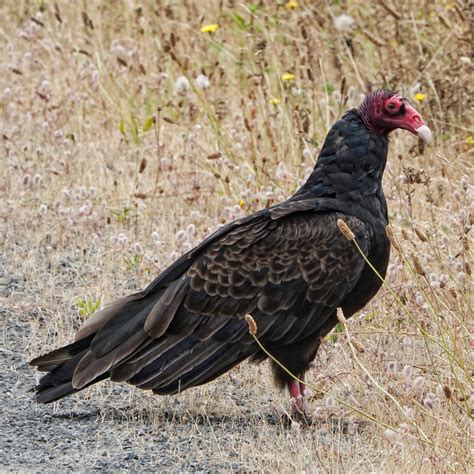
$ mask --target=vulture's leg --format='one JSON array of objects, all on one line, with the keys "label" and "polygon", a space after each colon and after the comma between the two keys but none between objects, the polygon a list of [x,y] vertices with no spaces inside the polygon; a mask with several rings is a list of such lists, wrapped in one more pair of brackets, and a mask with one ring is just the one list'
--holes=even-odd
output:
[{"label": "vulture's leg", "polygon": [[[289,383],[289,389],[291,397],[292,403],[292,418],[296,421],[311,425],[311,421],[309,417],[306,412],[306,403],[304,395],[305,388],[304,384],[294,380]],[[303,380],[305,379],[302,377],[300,378]]]},{"label": "vulture's leg", "polygon": [[[292,405],[292,417],[295,421],[302,422],[306,424],[311,425],[311,421],[310,417],[306,414],[306,402],[304,394],[306,385],[295,380],[289,382],[288,386],[291,397]],[[304,375],[299,378],[304,382]]]},{"label": "vulture's leg", "polygon": [[295,417],[298,418],[304,415],[304,405],[303,396],[301,392],[300,384],[297,380],[293,380],[289,382],[289,391],[291,396],[292,406],[292,412]]}]

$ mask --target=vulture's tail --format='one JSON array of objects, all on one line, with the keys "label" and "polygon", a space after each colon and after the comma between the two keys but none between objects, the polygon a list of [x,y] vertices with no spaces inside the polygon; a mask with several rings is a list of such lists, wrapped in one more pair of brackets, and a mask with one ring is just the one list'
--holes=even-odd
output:
[{"label": "vulture's tail", "polygon": [[[134,346],[129,347],[135,327],[140,325],[149,312],[150,299],[142,298],[140,294],[135,294],[117,301],[91,316],[77,333],[75,342],[34,359],[29,363],[40,371],[47,372],[33,389],[38,403],[49,403],[81,390],[110,376],[110,368],[115,360],[120,360],[123,355],[132,350]],[[106,356],[95,360],[91,353],[107,348]],[[76,378],[81,375],[81,370],[87,370],[87,378],[78,383]],[[94,359],[91,364],[88,359]]]},{"label": "vulture's tail", "polygon": [[[46,373],[34,389],[38,403],[49,403],[76,392],[99,381],[109,378],[113,381],[125,381],[142,389],[150,389],[160,394],[177,393],[189,387],[206,383],[232,367],[256,351],[244,318],[217,315],[208,323],[209,317],[190,312],[181,304],[190,291],[189,282],[184,278],[180,278],[155,291],[144,291],[119,300],[91,316],[77,333],[75,342],[33,360],[29,363]],[[228,303],[228,299],[222,299],[221,307]],[[274,323],[274,317],[268,319],[269,326]],[[262,321],[261,332],[268,325]]]},{"label": "vulture's tail", "polygon": [[[41,378],[39,382],[34,388],[36,399],[38,403],[49,403],[60,399],[85,388],[85,386],[79,389],[72,387],[72,380],[75,368],[81,359],[88,351],[92,336],[86,338],[36,358],[31,361],[29,365],[36,366],[40,371],[49,372]],[[86,386],[95,383],[108,377],[106,372]]]}]

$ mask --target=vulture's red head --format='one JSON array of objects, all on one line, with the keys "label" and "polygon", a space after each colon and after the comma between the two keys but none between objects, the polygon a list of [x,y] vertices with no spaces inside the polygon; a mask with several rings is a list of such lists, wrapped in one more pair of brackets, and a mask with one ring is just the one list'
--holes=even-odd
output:
[{"label": "vulture's red head", "polygon": [[408,101],[397,93],[383,90],[378,90],[368,95],[359,108],[359,113],[366,127],[378,134],[387,135],[392,131],[398,128],[405,129],[418,136],[426,142],[431,141],[431,131],[425,124],[421,116]]}]

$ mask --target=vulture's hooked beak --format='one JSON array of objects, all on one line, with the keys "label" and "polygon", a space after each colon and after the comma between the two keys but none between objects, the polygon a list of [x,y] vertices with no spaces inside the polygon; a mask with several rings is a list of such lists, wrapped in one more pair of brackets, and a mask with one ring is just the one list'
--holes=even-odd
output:
[{"label": "vulture's hooked beak", "polygon": [[418,136],[426,143],[430,143],[432,139],[432,133],[430,129],[424,122],[420,115],[412,105],[405,101],[405,115],[404,120],[406,123],[406,127],[409,131]]},{"label": "vulture's hooked beak", "polygon": [[426,143],[430,143],[432,139],[432,133],[429,127],[425,125],[422,125],[422,126],[416,129],[415,130],[416,134]]}]

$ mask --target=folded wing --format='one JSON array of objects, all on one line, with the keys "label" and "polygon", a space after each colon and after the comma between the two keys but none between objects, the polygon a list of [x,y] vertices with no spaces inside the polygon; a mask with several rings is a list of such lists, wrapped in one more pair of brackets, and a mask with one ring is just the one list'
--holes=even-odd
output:
[{"label": "folded wing", "polygon": [[83,388],[107,376],[116,381],[125,381],[144,389],[151,389],[157,393],[175,393],[188,387],[208,382],[248,357],[257,354],[258,348],[248,332],[244,316],[250,312],[257,321],[259,339],[270,347],[291,346],[312,335],[356,284],[365,263],[354,246],[341,235],[336,224],[337,217],[343,217],[356,235],[359,243],[366,252],[369,247],[370,237],[367,227],[358,219],[334,213],[315,212],[310,201],[306,206],[300,201],[292,208],[288,204],[284,210],[264,211],[223,228],[179,260],[161,275],[144,291],[118,301],[90,318],[77,334],[76,342],[32,361],[32,365],[49,372],[36,387],[38,400],[47,402]]}]

